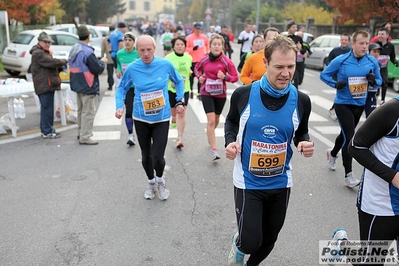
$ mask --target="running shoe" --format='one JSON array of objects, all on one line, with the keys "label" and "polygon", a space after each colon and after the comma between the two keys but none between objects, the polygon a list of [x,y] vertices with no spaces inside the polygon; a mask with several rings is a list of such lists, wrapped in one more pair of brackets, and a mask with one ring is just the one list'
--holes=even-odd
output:
[{"label": "running shoe", "polygon": [[194,98],[194,94],[192,90],[190,93],[190,99],[193,99]]},{"label": "running shoe", "polygon": [[212,149],[212,153],[213,161],[215,161],[219,159],[220,159],[220,157],[217,150]]},{"label": "running shoe", "polygon": [[177,124],[177,123],[172,121],[171,123],[171,127],[174,128],[176,128]]},{"label": "running shoe", "polygon": [[345,185],[348,187],[352,187],[350,188],[358,186],[360,184],[360,180],[356,179],[354,176],[353,172],[349,172],[351,173],[346,174],[345,179]]},{"label": "running shoe", "polygon": [[180,148],[184,147],[184,145],[181,138],[178,138],[176,141],[176,148]]},{"label": "running shoe", "polygon": [[167,200],[169,198],[170,194],[169,189],[166,188],[166,186],[165,181],[161,182],[158,182],[158,196],[160,200]]},{"label": "running shoe", "polygon": [[236,246],[236,240],[238,236],[238,232],[233,235],[232,243],[232,247],[229,253],[228,258],[228,265],[231,266],[243,266],[244,264],[244,258],[245,254],[239,250]]},{"label": "running shoe", "polygon": [[155,191],[156,187],[155,183],[149,183],[148,182],[147,189],[144,194],[144,198],[147,198],[145,199],[151,200],[155,198]]},{"label": "running shoe", "polygon": [[326,153],[327,157],[327,163],[328,167],[331,171],[335,171],[336,167],[336,161],[337,157],[333,157],[331,154],[331,149],[327,149]]},{"label": "running shoe", "polygon": [[383,105],[385,102],[385,100],[381,100],[380,103],[380,105]]},{"label": "running shoe", "polygon": [[201,94],[200,93],[196,93],[198,94],[196,95],[198,100],[202,101],[201,100]]},{"label": "running shoe", "polygon": [[335,265],[333,258],[339,258],[343,256],[338,254],[341,249],[340,247],[341,243],[348,240],[348,238],[346,230],[342,228],[338,228],[333,232],[332,239],[331,241],[327,247],[330,252],[325,257],[329,259],[328,264],[328,265],[333,266]]},{"label": "running shoe", "polygon": [[44,134],[43,133],[41,134],[42,138],[47,139],[53,139],[60,138],[61,136],[61,134],[56,132],[50,132],[52,133]]},{"label": "running shoe", "polygon": [[336,120],[337,120],[337,117],[334,109],[330,109],[329,111],[329,115],[331,119]]},{"label": "running shoe", "polygon": [[135,145],[135,139],[134,134],[129,134],[129,135],[128,139],[127,144],[131,146]]}]

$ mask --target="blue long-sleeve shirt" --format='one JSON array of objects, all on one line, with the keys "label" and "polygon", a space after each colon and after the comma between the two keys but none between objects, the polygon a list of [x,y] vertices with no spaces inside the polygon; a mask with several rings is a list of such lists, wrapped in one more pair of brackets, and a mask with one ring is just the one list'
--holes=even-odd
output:
[{"label": "blue long-sleeve shirt", "polygon": [[[355,58],[352,50],[351,52],[341,55],[334,59],[320,74],[320,79],[329,86],[335,88],[336,83],[342,81],[347,82],[344,88],[336,91],[336,95],[334,103],[339,104],[344,104],[360,106],[364,105],[366,100],[368,87],[370,86],[365,76],[371,72],[375,74],[376,83],[370,87],[376,88],[380,87],[382,83],[382,79],[380,74],[378,62],[373,56],[366,54],[360,58]],[[332,77],[336,74],[338,76],[336,81]]]},{"label": "blue long-sleeve shirt", "polygon": [[148,64],[145,63],[140,59],[128,65],[123,75],[120,83],[116,91],[115,99],[116,101],[116,110],[123,109],[125,97],[132,84],[134,85],[135,91],[133,111],[133,119],[149,123],[156,123],[169,120],[171,115],[170,111],[168,91],[168,81],[170,80],[175,84],[176,94],[176,100],[179,101],[184,99],[184,81],[171,62],[162,58],[154,57],[153,61]]}]

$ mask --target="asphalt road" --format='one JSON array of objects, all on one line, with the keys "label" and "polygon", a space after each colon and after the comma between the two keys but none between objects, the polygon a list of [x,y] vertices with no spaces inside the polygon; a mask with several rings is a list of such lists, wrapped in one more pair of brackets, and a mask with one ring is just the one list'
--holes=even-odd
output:
[{"label": "asphalt road", "polygon": [[[185,147],[181,150],[175,149],[173,137],[169,139],[165,155],[167,166],[164,174],[172,196],[166,201],[146,200],[142,197],[146,186],[146,178],[141,165],[141,154],[138,146],[130,147],[126,145],[127,133],[124,125],[111,124],[95,126],[95,136],[100,136],[100,144],[96,146],[81,146],[76,139],[76,125],[72,124],[57,129],[63,134],[59,140],[44,140],[38,136],[38,110],[28,97],[25,101],[27,109],[26,120],[16,122],[22,124],[18,138],[2,137],[0,141],[0,265],[105,265],[128,266],[150,265],[227,265],[227,256],[231,246],[231,237],[236,229],[233,199],[232,173],[233,163],[222,156],[221,160],[212,162],[205,131],[206,126],[201,119],[202,107],[198,100],[192,100],[187,111],[187,125],[185,133]],[[310,133],[315,145],[315,155],[311,158],[305,158],[299,154],[294,154],[293,165],[294,182],[286,221],[273,251],[261,265],[292,266],[318,265],[318,252],[319,240],[328,240],[336,227],[345,227],[351,239],[358,239],[357,214],[355,204],[357,189],[349,189],[343,186],[344,174],[341,157],[337,161],[337,169],[334,173],[326,168],[325,150],[332,145],[339,130],[337,122],[330,119],[327,111],[334,98],[334,91],[323,84],[318,77],[319,71],[307,69],[304,82],[300,89],[309,94],[312,100],[312,112],[310,124]],[[108,106],[102,104],[110,101],[114,95],[106,93],[106,75],[101,75],[101,100],[98,104],[99,112]],[[224,138],[218,133],[217,144],[223,156]],[[354,161],[354,172],[359,178],[362,168]],[[238,46],[232,61],[238,62]],[[229,95],[234,89],[236,85],[229,85]],[[227,101],[223,114],[227,113],[229,106]],[[0,102],[0,111],[4,111],[4,103]],[[224,132],[222,122],[217,131]],[[392,98],[395,94],[389,90],[388,97]],[[163,53],[159,48],[157,54]]]}]

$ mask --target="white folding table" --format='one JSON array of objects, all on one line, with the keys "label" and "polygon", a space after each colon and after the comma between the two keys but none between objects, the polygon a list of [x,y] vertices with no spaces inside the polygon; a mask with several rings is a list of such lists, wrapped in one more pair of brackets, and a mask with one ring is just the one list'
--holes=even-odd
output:
[{"label": "white folding table", "polygon": [[[16,83],[5,85],[0,85],[0,98],[8,98],[8,114],[4,115],[0,118],[0,127],[5,126],[11,129],[12,135],[15,138],[17,135],[17,131],[19,127],[16,124],[16,120],[14,116],[15,112],[13,102],[15,97],[19,97],[25,94],[35,94],[33,82],[25,82],[23,83]],[[61,90],[55,91],[55,95],[58,100],[60,108],[61,124],[63,126],[67,125],[66,121],[65,106],[62,90],[70,89],[70,85],[67,83],[61,83]],[[40,103],[38,106],[40,110]]]}]

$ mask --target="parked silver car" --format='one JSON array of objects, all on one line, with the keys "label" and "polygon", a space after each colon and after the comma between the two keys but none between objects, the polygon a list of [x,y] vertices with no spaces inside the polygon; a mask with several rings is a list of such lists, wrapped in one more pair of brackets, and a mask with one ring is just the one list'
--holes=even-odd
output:
[{"label": "parked silver car", "polygon": [[323,35],[316,38],[310,43],[310,49],[312,53],[307,59],[306,57],[305,63],[306,67],[310,67],[314,68],[323,69],[326,67],[325,61],[332,49],[333,49],[340,46],[340,35],[336,34],[338,35]]},{"label": "parked silver car", "polygon": [[[18,75],[22,72],[27,72],[31,64],[31,54],[29,53],[32,47],[38,43],[38,36],[43,30],[28,30],[26,31],[21,31],[3,51],[2,59],[2,63],[5,71],[11,75]],[[71,33],[58,31],[44,30],[50,37],[55,42],[51,44],[51,48],[54,57],[62,58],[66,56],[73,45],[78,42],[78,36]]]}]

